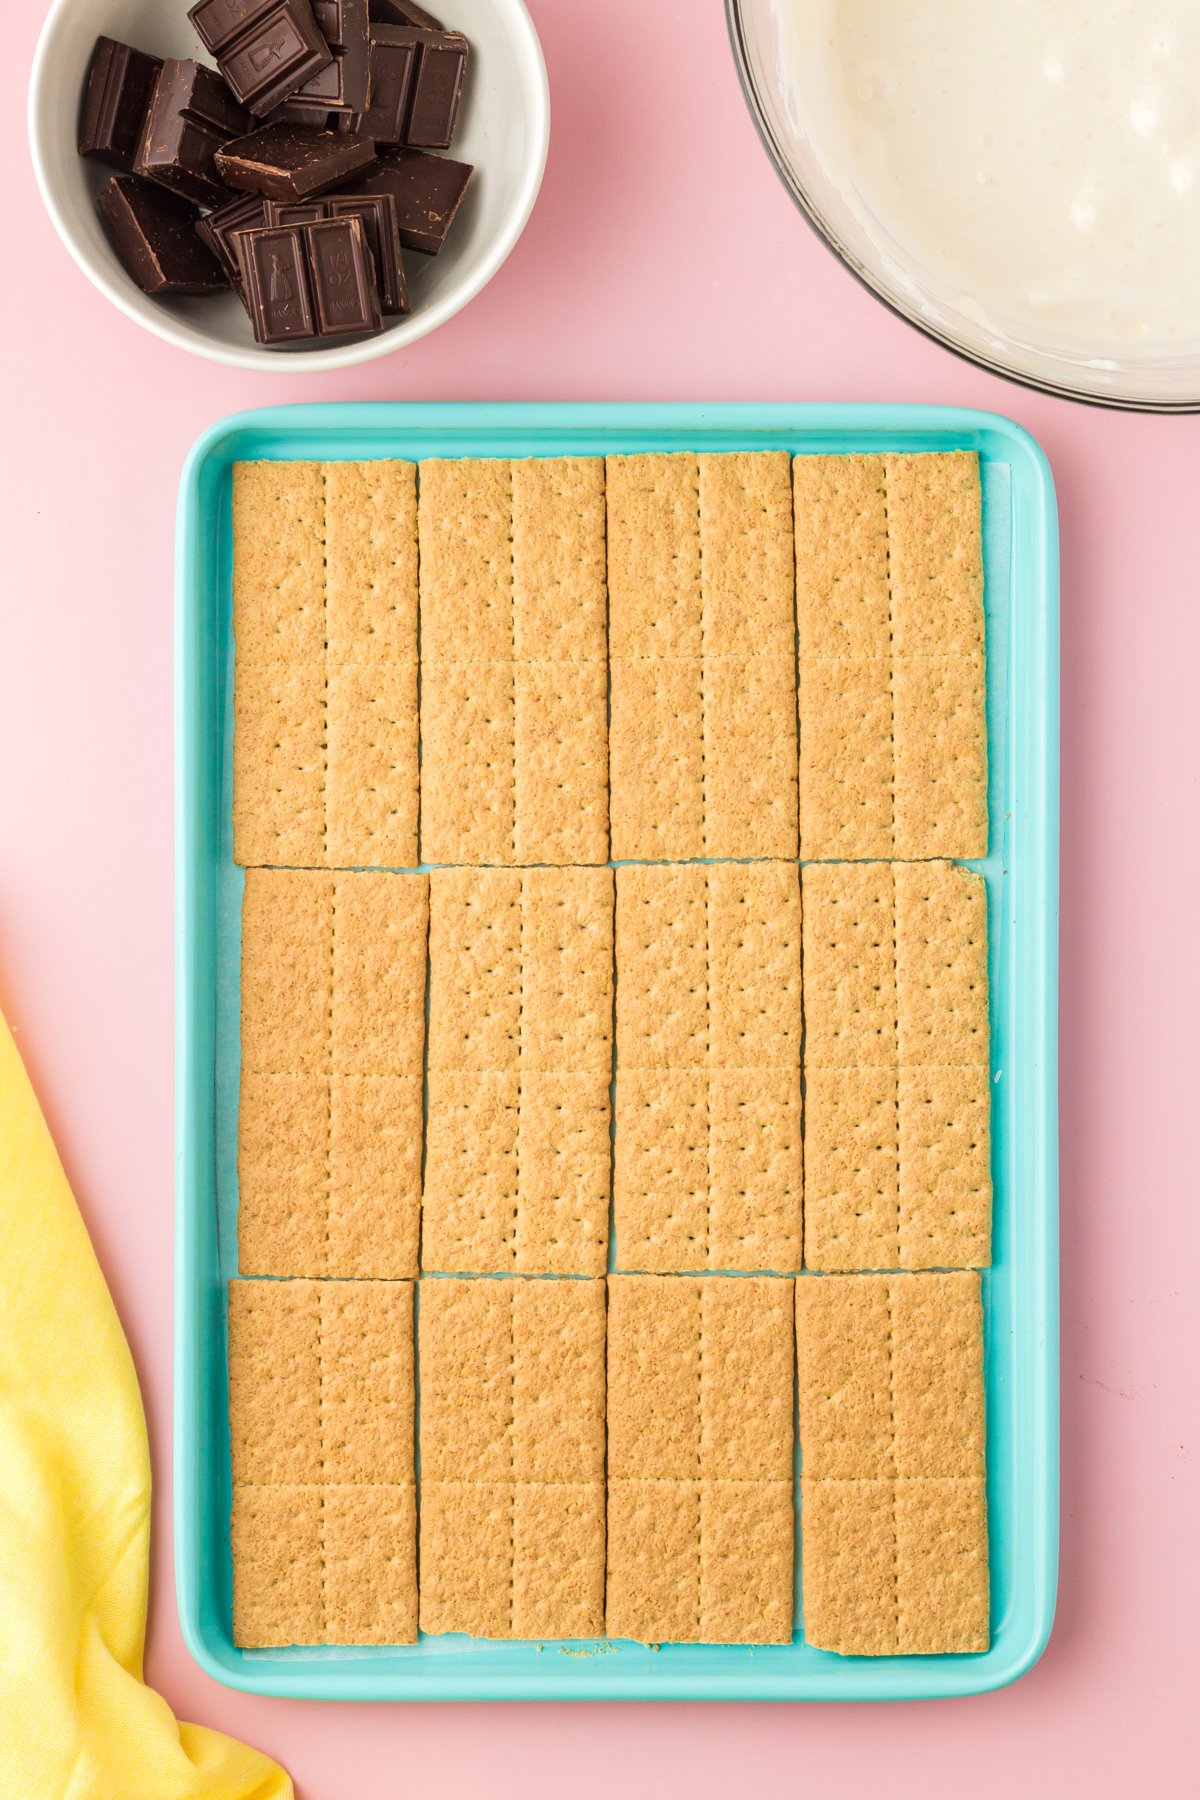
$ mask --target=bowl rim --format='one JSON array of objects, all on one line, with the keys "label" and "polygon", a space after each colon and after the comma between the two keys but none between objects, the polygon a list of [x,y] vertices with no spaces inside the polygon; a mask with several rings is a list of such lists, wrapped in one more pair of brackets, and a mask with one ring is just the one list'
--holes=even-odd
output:
[{"label": "bowl rim", "polygon": [[147,317],[135,304],[136,287],[89,259],[58,203],[44,153],[48,148],[43,97],[52,75],[52,59],[58,30],[80,0],[54,0],[39,32],[28,85],[27,132],[38,190],[59,239],[92,285],[136,324],[176,348],[226,366],[286,373],[317,373],[367,362],[404,349],[432,332],[464,308],[490,282],[518,242],[540,191],[549,149],[550,107],[548,76],[538,33],[524,0],[496,0],[510,12],[510,25],[516,37],[517,60],[527,79],[531,152],[523,167],[517,194],[500,231],[493,237],[460,287],[378,334],[355,343],[287,355],[259,345],[225,345],[195,329],[185,334],[165,310]]},{"label": "bowl rim", "polygon": [[725,0],[726,20],[734,61],[746,103],[759,137],[783,185],[815,234],[845,267],[852,277],[892,314],[962,360],[1017,385],[1046,395],[1111,410],[1156,414],[1192,414],[1200,411],[1200,395],[1182,400],[1159,400],[1113,393],[1102,393],[1024,373],[1007,363],[970,348],[920,316],[882,288],[875,276],[842,242],[802,184],[793,176],[781,145],[777,141],[751,68],[747,33],[742,14],[742,0]]}]

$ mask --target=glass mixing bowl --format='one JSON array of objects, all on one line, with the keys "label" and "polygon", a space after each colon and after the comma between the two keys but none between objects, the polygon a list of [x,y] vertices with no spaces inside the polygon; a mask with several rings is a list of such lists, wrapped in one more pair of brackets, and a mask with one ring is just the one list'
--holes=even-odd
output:
[{"label": "glass mixing bowl", "polygon": [[1183,412],[1200,410],[1200,321],[1195,341],[1182,347],[1121,347],[1118,355],[1074,348],[1022,321],[1005,327],[974,313],[967,302],[871,216],[860,195],[853,202],[824,169],[807,132],[803,71],[785,68],[777,0],[725,0],[735,61],[756,127],[784,183],[813,228],[856,277],[888,307],[944,346],[985,368],[1045,392],[1104,405],[1146,411]]}]

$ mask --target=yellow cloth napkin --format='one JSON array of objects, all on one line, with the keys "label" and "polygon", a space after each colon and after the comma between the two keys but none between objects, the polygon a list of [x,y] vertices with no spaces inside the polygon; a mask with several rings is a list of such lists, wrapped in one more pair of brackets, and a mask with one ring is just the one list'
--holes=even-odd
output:
[{"label": "yellow cloth napkin", "polygon": [[89,1239],[11,1035],[0,1017],[0,1800],[292,1800],[292,1780],[266,1756],[210,1729],[177,1722],[164,1700],[142,1682],[148,1580],[150,1469],[145,1424],[133,1362]]}]

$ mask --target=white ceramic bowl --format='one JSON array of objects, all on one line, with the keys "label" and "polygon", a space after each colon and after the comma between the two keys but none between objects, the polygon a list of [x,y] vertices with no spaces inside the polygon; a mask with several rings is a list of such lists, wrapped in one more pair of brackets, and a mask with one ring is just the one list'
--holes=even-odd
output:
[{"label": "white ceramic bowl", "polygon": [[435,257],[405,254],[413,313],[389,323],[377,337],[320,349],[268,349],[255,345],[246,313],[237,297],[154,299],[142,294],[117,261],[95,211],[95,196],[112,171],[76,153],[77,118],[86,69],[97,35],[107,35],[160,55],[207,58],[187,16],[188,0],[55,0],[38,43],[30,85],[29,128],[33,159],[41,193],[59,234],[84,273],[128,316],[173,344],[208,358],[241,367],[321,371],[367,361],[417,341],[455,314],[485,286],[513,248],[533,207],[542,177],[549,141],[549,98],[542,50],[523,0],[449,0],[436,9],[448,24],[465,32],[473,49],[454,143],[448,155],[474,164],[476,170],[442,251]]}]

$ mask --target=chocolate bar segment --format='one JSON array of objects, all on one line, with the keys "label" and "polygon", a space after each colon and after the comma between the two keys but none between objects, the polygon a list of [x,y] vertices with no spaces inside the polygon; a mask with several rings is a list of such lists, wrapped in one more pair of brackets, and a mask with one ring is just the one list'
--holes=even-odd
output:
[{"label": "chocolate bar segment", "polygon": [[272,227],[299,226],[329,217],[326,200],[318,198],[311,200],[293,202],[289,201],[266,200],[262,202],[265,209],[265,224]]},{"label": "chocolate bar segment", "polygon": [[236,238],[241,262],[244,297],[256,341],[267,346],[315,336],[316,328],[302,227],[259,227],[243,231]]},{"label": "chocolate bar segment", "polygon": [[241,268],[236,238],[239,231],[275,222],[267,217],[269,204],[261,195],[238,195],[221,207],[196,220],[195,229],[202,241],[215,256],[235,284],[241,281]]},{"label": "chocolate bar segment", "polygon": [[361,221],[367,242],[375,262],[382,312],[387,315],[409,314],[410,308],[395,202],[390,194],[364,195],[335,195],[326,196],[324,203],[331,217],[357,216]]},{"label": "chocolate bar segment", "polygon": [[217,260],[195,234],[196,211],[183,199],[162,187],[132,175],[113,175],[100,192],[96,204],[111,243],[124,268],[144,294],[157,295],[207,295],[229,288],[229,278]]},{"label": "chocolate bar segment", "polygon": [[163,62],[152,91],[133,165],[134,171],[201,205],[219,205],[229,197],[213,161],[219,147],[249,130],[251,120],[215,72],[190,59],[168,59]]},{"label": "chocolate bar segment", "polygon": [[382,313],[386,315],[407,314],[410,310],[394,200],[390,194],[364,195],[335,194],[303,202],[266,201],[267,223],[274,225],[303,225],[316,220],[350,216],[359,218],[376,272]]},{"label": "chocolate bar segment", "polygon": [[417,40],[418,54],[405,128],[405,143],[421,148],[445,148],[450,145],[457,116],[469,51],[468,41],[461,33],[417,30],[414,34]]},{"label": "chocolate bar segment", "polygon": [[86,78],[78,127],[77,144],[79,154],[124,171],[131,170],[153,88],[163,61],[107,36],[100,36],[96,41]]},{"label": "chocolate bar segment", "polygon": [[237,238],[243,277],[242,292],[257,343],[274,345],[314,338],[379,332],[382,322],[375,273],[360,217],[347,217],[246,229]]},{"label": "chocolate bar segment", "polygon": [[361,219],[351,216],[314,222],[303,227],[320,336],[329,336],[379,332],[382,322],[375,272]]},{"label": "chocolate bar segment", "polygon": [[256,115],[267,114],[333,61],[331,51],[316,23],[310,0],[198,0],[188,14],[207,49],[216,57],[223,77],[237,98]]},{"label": "chocolate bar segment", "polygon": [[299,89],[279,111],[282,118],[322,124],[329,122],[329,114],[347,116],[365,113],[369,102],[369,26],[366,0],[312,0],[316,21],[331,50],[333,61]]},{"label": "chocolate bar segment", "polygon": [[364,132],[384,145],[447,148],[454,132],[469,53],[468,41],[461,33],[376,23],[371,25],[371,100],[368,112],[351,119],[352,128]]},{"label": "chocolate bar segment", "polygon": [[376,160],[373,140],[362,135],[321,131],[290,123],[267,124],[246,136],[227,142],[216,155],[216,169],[228,187],[262,194],[275,199],[302,199],[326,191],[367,169]]},{"label": "chocolate bar segment", "polygon": [[371,27],[369,56],[370,84],[369,106],[365,112],[351,116],[347,128],[364,133],[381,145],[403,146],[415,71],[419,55],[419,47],[412,29],[397,29],[382,24]]},{"label": "chocolate bar segment", "polygon": [[414,149],[402,149],[380,157],[367,176],[351,185],[349,192],[367,194],[390,193],[395,201],[400,240],[404,247],[435,255],[441,248],[456,215],[473,172],[474,166]]}]

